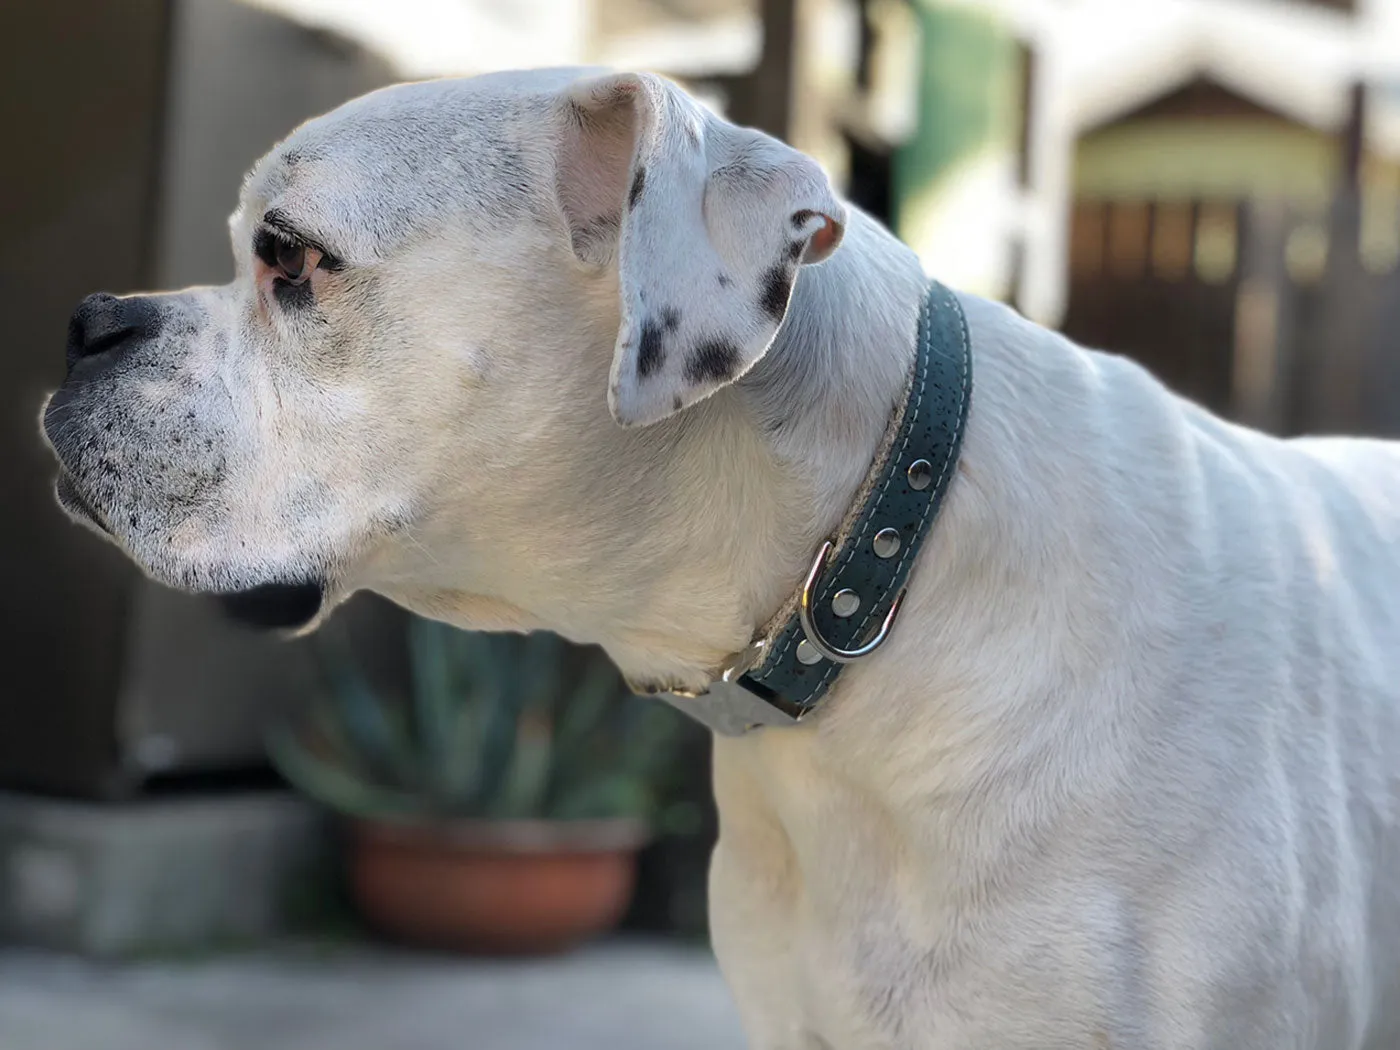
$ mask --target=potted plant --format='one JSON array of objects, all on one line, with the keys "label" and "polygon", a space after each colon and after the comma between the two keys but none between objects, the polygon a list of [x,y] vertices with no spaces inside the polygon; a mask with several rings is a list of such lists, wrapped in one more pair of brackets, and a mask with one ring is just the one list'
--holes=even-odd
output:
[{"label": "potted plant", "polygon": [[399,939],[427,945],[491,953],[540,953],[565,949],[614,926],[629,905],[637,857],[661,813],[659,791],[679,738],[682,717],[663,703],[632,696],[602,650],[571,645],[554,634],[502,635],[465,632],[413,616],[408,622],[409,684],[402,696],[373,684],[351,656],[344,638],[328,631],[324,661],[328,687],[296,721],[274,728],[269,745],[272,760],[289,781],[348,820],[351,888],[360,911],[372,925]]}]

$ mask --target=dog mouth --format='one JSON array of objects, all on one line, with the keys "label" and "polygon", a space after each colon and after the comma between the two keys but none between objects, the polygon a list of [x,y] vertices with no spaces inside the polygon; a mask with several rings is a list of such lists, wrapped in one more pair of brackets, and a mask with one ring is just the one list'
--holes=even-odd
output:
[{"label": "dog mouth", "polygon": [[235,621],[251,627],[272,630],[296,630],[309,625],[320,612],[325,596],[325,584],[315,579],[289,583],[283,582],[265,584],[239,591],[219,593],[215,596],[226,615]]},{"label": "dog mouth", "polygon": [[[298,630],[311,624],[320,612],[325,601],[327,586],[323,580],[309,578],[290,582],[273,582],[233,591],[215,592],[211,595],[230,619],[250,627],[271,630]],[[56,500],[69,516],[115,540],[115,534],[66,469],[60,469],[54,488]]]},{"label": "dog mouth", "polygon": [[83,494],[66,470],[61,470],[56,480],[54,489],[57,502],[70,516],[95,528],[109,537],[115,536],[102,516]]}]

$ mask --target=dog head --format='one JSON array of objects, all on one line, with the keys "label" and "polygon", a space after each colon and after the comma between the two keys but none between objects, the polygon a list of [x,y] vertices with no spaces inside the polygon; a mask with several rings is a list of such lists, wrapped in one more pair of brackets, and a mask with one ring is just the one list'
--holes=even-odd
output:
[{"label": "dog head", "polygon": [[763,355],[783,319],[799,265],[822,260],[839,242],[846,215],[817,164],[767,136],[726,123],[660,77],[555,70],[406,85],[367,95],[299,128],[253,169],[229,224],[237,274],[231,284],[152,295],[87,297],[73,315],[68,336],[68,377],[43,410],[43,429],[61,464],[57,498],[72,516],[99,529],[156,579],[179,588],[228,596],[235,607],[275,625],[306,626],[351,590],[368,586],[434,613],[434,587],[476,595],[488,626],[535,626],[552,595],[519,582],[521,564],[545,556],[575,567],[623,534],[642,540],[650,512],[636,491],[630,517],[625,495],[586,496],[586,484],[629,489],[658,438],[625,428],[661,422],[735,382]]}]

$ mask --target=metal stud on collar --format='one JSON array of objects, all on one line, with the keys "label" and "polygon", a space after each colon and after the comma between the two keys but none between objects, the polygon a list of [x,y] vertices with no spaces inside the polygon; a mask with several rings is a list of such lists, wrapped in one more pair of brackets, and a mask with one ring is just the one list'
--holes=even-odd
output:
[{"label": "metal stud on collar", "polygon": [[902,543],[900,533],[892,528],[884,528],[877,532],[872,541],[872,549],[878,558],[887,559],[898,553]]},{"label": "metal stud on collar", "polygon": [[928,488],[933,480],[933,468],[929,460],[921,458],[914,461],[908,468],[906,474],[910,488],[916,491],[922,491]]},{"label": "metal stud on collar", "polygon": [[873,638],[856,649],[843,649],[832,645],[823,639],[813,619],[812,608],[816,584],[824,571],[833,548],[831,541],[825,541],[818,552],[810,569],[801,593],[798,609],[799,620],[807,642],[824,657],[837,663],[848,663],[869,655],[875,651],[887,640],[908,589],[903,587],[894,600],[883,622]]},{"label": "metal stud on collar", "polygon": [[859,595],[851,588],[843,588],[834,595],[832,601],[832,612],[840,618],[848,618],[858,611],[861,603]]}]

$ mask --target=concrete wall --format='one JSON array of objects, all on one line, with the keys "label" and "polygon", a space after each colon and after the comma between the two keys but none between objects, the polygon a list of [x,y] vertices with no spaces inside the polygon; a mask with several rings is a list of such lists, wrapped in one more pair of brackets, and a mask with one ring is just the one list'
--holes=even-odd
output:
[{"label": "concrete wall", "polygon": [[245,171],[271,144],[305,119],[396,78],[388,64],[343,41],[234,0],[27,0],[0,5],[0,123],[21,162],[0,170],[0,199],[12,204],[0,226],[0,306],[7,320],[0,366],[0,422],[10,454],[0,468],[7,509],[0,521],[0,653],[6,658],[6,701],[0,705],[0,787],[80,794],[121,794],[154,773],[227,769],[260,763],[262,726],[269,709],[294,702],[313,686],[308,644],[289,645],[223,622],[213,604],[152,586],[109,546],[64,520],[51,499],[54,467],[35,425],[41,398],[62,380],[64,335],[69,313],[83,295],[100,289],[119,293],[227,279],[234,272],[225,222]]},{"label": "concrete wall", "polygon": [[65,520],[53,502],[54,464],[38,433],[40,400],[63,380],[67,318],[83,294],[103,288],[126,291],[149,280],[150,234],[164,76],[165,0],[46,0],[38,2],[0,2],[0,128],[4,128],[6,161],[0,169],[0,309],[0,447],[0,654],[5,678],[0,710],[0,786],[89,791],[114,762],[116,744],[109,717],[124,664],[127,609],[137,574],[116,551]]}]

